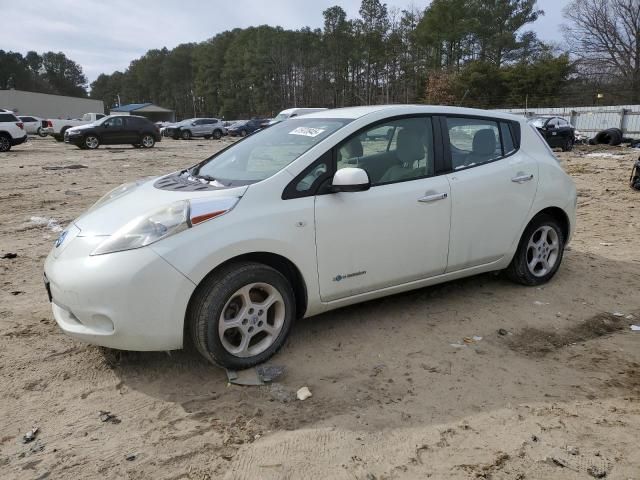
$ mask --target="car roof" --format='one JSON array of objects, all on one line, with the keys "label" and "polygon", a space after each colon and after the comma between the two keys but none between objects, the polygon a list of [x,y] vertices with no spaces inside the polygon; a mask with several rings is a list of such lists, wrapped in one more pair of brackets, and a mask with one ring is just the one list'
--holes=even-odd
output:
[{"label": "car roof", "polygon": [[445,114],[490,117],[519,121],[523,119],[515,115],[503,112],[469,108],[447,106],[429,105],[375,105],[373,106],[365,106],[338,108],[325,110],[304,115],[301,119],[324,118],[342,118],[354,120],[373,113],[384,112],[390,116],[397,115],[426,114]]}]

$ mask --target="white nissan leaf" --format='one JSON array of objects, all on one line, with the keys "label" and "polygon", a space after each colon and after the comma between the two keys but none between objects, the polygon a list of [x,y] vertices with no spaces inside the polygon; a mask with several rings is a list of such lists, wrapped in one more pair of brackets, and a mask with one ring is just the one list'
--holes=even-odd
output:
[{"label": "white nissan leaf", "polygon": [[295,319],[387,295],[489,271],[504,270],[511,279],[526,285],[540,285],[555,276],[575,223],[576,189],[542,138],[523,118],[496,112],[460,108],[400,105],[360,107],[326,110],[291,119],[255,133],[190,168],[160,177],[140,180],[113,189],[65,229],[46,260],[44,277],[57,324],[69,335],[89,343],[125,350],[169,350],[182,348],[188,335],[205,359],[228,368],[243,369],[267,360],[283,345]]}]

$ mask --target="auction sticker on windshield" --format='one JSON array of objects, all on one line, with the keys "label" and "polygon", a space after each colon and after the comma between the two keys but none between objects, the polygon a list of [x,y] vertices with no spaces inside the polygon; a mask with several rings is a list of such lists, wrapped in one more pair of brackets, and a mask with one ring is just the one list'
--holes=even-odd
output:
[{"label": "auction sticker on windshield", "polygon": [[325,131],[325,129],[316,128],[308,127],[298,127],[295,129],[288,133],[294,135],[299,135],[311,137],[315,137],[319,135]]}]

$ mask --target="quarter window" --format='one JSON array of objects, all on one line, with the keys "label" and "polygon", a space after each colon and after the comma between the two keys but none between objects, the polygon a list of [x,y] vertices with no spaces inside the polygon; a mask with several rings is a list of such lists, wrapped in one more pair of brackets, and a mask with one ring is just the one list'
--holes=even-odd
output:
[{"label": "quarter window", "polygon": [[421,178],[433,175],[434,171],[434,152],[432,122],[430,117],[415,117],[395,120],[374,126],[348,139],[338,147],[337,156],[337,169],[352,167],[362,168],[368,173],[372,186]]},{"label": "quarter window", "polygon": [[490,162],[503,156],[503,153],[497,121],[469,118],[449,117],[446,119],[449,136],[452,161],[452,168],[455,170]]},{"label": "quarter window", "polygon": [[504,150],[504,154],[507,155],[511,153],[516,150],[514,143],[512,134],[508,124],[501,121],[500,125]]}]

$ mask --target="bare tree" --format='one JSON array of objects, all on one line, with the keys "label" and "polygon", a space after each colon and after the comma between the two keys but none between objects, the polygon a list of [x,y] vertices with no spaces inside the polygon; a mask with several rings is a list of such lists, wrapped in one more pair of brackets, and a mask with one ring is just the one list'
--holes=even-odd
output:
[{"label": "bare tree", "polygon": [[640,101],[640,0],[574,0],[564,9],[564,16],[572,22],[566,26],[565,36],[573,55],[577,57],[586,72],[621,85],[624,90],[628,89],[630,101]]}]

